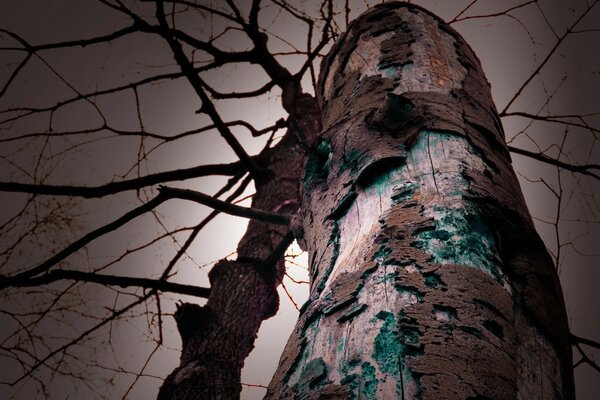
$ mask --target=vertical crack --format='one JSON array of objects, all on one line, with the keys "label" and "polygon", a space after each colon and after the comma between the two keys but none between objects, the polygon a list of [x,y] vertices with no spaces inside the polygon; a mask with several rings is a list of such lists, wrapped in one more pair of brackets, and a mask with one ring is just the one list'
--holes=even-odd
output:
[{"label": "vertical crack", "polygon": [[437,183],[435,175],[435,168],[434,166],[430,148],[430,139],[431,135],[427,132],[427,137],[428,155],[429,159],[432,170],[432,175],[435,188],[436,188],[436,192],[439,196],[440,194]]}]

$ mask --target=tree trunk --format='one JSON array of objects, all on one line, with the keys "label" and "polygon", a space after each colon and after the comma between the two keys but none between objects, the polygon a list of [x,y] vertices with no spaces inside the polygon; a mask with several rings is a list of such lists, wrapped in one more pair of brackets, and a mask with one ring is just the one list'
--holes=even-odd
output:
[{"label": "tree trunk", "polygon": [[[240,379],[244,361],[253,348],[257,333],[262,322],[275,314],[279,305],[277,288],[284,274],[283,254],[293,238],[289,227],[251,220],[246,231],[239,244],[235,261],[222,260],[213,267],[209,274],[211,289],[207,304],[201,307],[195,304],[185,303],[179,306],[175,316],[182,341],[182,352],[180,365],[165,379],[158,396],[158,400],[228,400],[239,398],[241,390]],[[294,216],[300,204],[299,185],[302,168],[306,158],[306,147],[313,141],[320,128],[320,113],[315,99],[307,94],[299,94],[289,101],[295,107],[288,120],[293,120],[292,126],[277,145],[269,149],[258,158],[264,175],[262,181],[256,183],[256,191],[252,203],[253,208]],[[301,143],[300,137],[309,143]]]},{"label": "tree trunk", "polygon": [[511,164],[500,121],[478,59],[457,32],[424,9],[405,3],[386,3],[360,16],[332,49],[321,70],[319,92],[324,128],[304,172],[302,215],[304,231],[303,247],[310,253],[311,294],[283,354],[266,399],[414,399],[571,399],[574,393],[567,320],[560,285],[552,262],[532,223]]}]

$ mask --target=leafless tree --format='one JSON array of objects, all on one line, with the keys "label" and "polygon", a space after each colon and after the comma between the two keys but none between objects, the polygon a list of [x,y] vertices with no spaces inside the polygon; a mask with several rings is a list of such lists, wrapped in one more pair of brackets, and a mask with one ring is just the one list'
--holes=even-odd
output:
[{"label": "leafless tree", "polygon": [[[367,2],[302,1],[192,1],[98,0],[82,2],[20,2],[3,6],[0,28],[2,60],[0,80],[0,188],[2,195],[0,266],[2,383],[11,396],[59,397],[65,390],[109,398],[139,396],[148,381],[154,394],[172,366],[180,348],[184,359],[205,351],[214,381],[229,382],[233,395],[240,392],[240,371],[262,321],[277,313],[280,284],[293,286],[283,261],[284,253],[300,230],[296,213],[300,204],[299,186],[308,155],[319,154],[316,138],[321,129],[321,111],[315,97],[319,65],[331,46],[356,16],[375,4]],[[597,143],[600,128],[598,62],[593,45],[600,33],[598,1],[553,2],[525,1],[486,3],[476,0],[441,6],[415,1],[446,19],[475,49],[491,82],[510,152],[538,229],[567,288],[575,371],[597,371],[598,337],[591,335],[596,319],[592,289],[597,252],[600,168]],[[200,328],[210,332],[200,344],[188,334]],[[575,292],[577,278],[588,301]],[[176,319],[183,344],[172,333]],[[245,226],[224,214],[249,220]],[[235,345],[235,355],[221,353]]]}]

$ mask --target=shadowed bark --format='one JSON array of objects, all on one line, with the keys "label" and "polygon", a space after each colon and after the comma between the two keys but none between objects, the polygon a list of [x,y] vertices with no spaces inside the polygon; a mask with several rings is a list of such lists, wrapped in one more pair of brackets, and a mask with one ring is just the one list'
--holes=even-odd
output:
[{"label": "shadowed bark", "polygon": [[[283,254],[293,239],[290,226],[274,224],[253,219],[238,246],[237,261],[222,261],[213,267],[209,275],[211,286],[207,304],[203,307],[187,303],[180,305],[175,317],[182,340],[182,353],[180,366],[169,375],[160,389],[158,399],[226,399],[239,398],[241,387],[240,376],[244,361],[252,349],[261,323],[275,314],[279,306],[279,298],[276,290],[283,276],[284,270]],[[269,169],[263,182],[257,184],[251,207],[283,215],[293,215],[299,207],[299,181],[306,154],[305,147],[309,143],[300,143],[299,137],[312,141],[320,128],[320,114],[315,99],[305,94],[299,94],[293,103],[294,111],[291,116],[297,122],[288,131],[280,143],[267,151],[264,163]]]}]

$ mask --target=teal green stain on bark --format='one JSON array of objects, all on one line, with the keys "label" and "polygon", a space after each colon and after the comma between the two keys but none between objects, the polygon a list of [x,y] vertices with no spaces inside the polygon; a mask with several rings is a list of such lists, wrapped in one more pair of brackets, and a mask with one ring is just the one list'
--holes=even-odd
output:
[{"label": "teal green stain on bark", "polygon": [[386,243],[381,243],[381,244],[379,248],[374,254],[371,258],[372,262],[376,260],[382,263],[387,259],[392,252],[392,249],[387,246]]},{"label": "teal green stain on bark", "polygon": [[413,300],[414,298],[414,302],[421,302],[423,298],[423,293],[417,288],[413,286],[404,285],[400,282],[396,281],[394,285],[395,289],[401,294],[405,294],[409,295]]},{"label": "teal green stain on bark", "polygon": [[396,204],[411,200],[413,196],[415,191],[419,186],[414,182],[403,182],[393,188],[392,201]]},{"label": "teal green stain on bark", "polygon": [[300,366],[306,364],[308,360],[312,358],[311,346],[308,346],[308,338],[316,336],[315,332],[320,323],[322,316],[317,313],[312,313],[304,322],[300,335],[300,351],[286,372],[284,378],[284,382],[291,384],[290,380],[297,383],[297,380],[292,379],[292,378]]},{"label": "teal green stain on bark", "polygon": [[382,75],[386,78],[390,78],[390,79],[394,77],[397,70],[397,67],[392,66],[390,67],[383,67],[385,68],[378,67],[378,72],[382,73]]},{"label": "teal green stain on bark", "polygon": [[294,387],[297,388],[297,391],[304,391],[300,388],[303,386],[308,386],[308,388],[313,389],[323,383],[323,382],[327,376],[327,366],[323,359],[319,357],[312,360],[306,364],[301,374],[298,382]]},{"label": "teal green stain on bark", "polygon": [[360,169],[364,163],[364,158],[365,158],[363,153],[359,151],[354,149],[355,150],[351,150],[344,154],[343,161],[340,165],[338,169],[337,175],[340,176],[344,171],[349,170],[351,175],[355,175]]},{"label": "teal green stain on bark", "polygon": [[304,314],[304,313],[309,307],[316,299],[316,297],[314,296],[312,296],[308,298],[300,308],[299,312],[300,316]]},{"label": "teal green stain on bark", "polygon": [[387,374],[397,377],[399,376],[400,368],[399,357],[401,356],[402,346],[395,324],[395,319],[393,313],[386,311],[380,311],[375,317],[384,321],[378,334],[374,340],[373,357],[377,363],[381,372]]},{"label": "teal green stain on bark", "polygon": [[438,275],[433,273],[434,274],[430,274],[425,277],[425,283],[427,287],[431,288],[435,288],[440,285],[442,284],[442,282]]},{"label": "teal green stain on bark", "polygon": [[314,151],[309,154],[303,177],[303,184],[308,187],[310,187],[313,180],[322,180],[326,179],[329,173],[331,164],[331,154],[332,150],[330,141],[326,139],[319,139],[319,140]]},{"label": "teal green stain on bark", "polygon": [[[431,174],[440,196],[458,197],[462,199],[463,206],[437,205],[427,211],[429,215],[433,214],[434,227],[416,231],[413,235],[419,239],[413,244],[432,255],[432,261],[439,263],[453,263],[481,269],[499,280],[501,276],[499,257],[493,232],[481,216],[479,206],[461,198],[469,188],[470,183],[464,176],[465,164],[463,160],[454,160],[452,165],[455,171],[454,175],[442,175],[443,170],[441,161],[446,159],[446,153],[458,145],[476,155],[475,150],[467,143],[465,138],[453,133],[430,131],[422,131],[410,151],[409,156],[413,164],[422,166],[422,170],[427,171],[424,176]],[[393,199],[396,203],[407,201],[412,194],[408,188],[403,188],[401,184],[395,191]],[[434,277],[425,282],[432,288],[438,285]],[[420,179],[417,175],[412,179]]]},{"label": "teal green stain on bark", "polygon": [[[438,206],[434,211],[435,229],[421,231],[417,233],[418,240],[416,246],[424,250],[433,256],[433,261],[437,263],[452,263],[474,267],[486,271],[496,278],[500,278],[499,258],[493,233],[478,215],[478,211],[475,206],[470,206],[454,209]],[[437,284],[432,277],[428,283],[432,285]]]},{"label": "teal green stain on bark", "polygon": [[421,335],[421,333],[418,328],[408,327],[402,330],[402,334],[406,344],[410,344],[415,345],[419,342]]},{"label": "teal green stain on bark", "polygon": [[387,273],[382,276],[379,277],[377,281],[379,283],[394,283],[397,279],[397,273],[393,272],[389,273]]},{"label": "teal green stain on bark", "polygon": [[[365,191],[380,196],[390,196],[390,187],[393,190],[405,181],[399,176],[399,172],[406,168],[406,158],[403,154],[402,156],[392,157],[380,161],[377,168],[382,170],[381,173],[371,180],[369,184],[365,187]],[[405,189],[410,190],[412,186],[410,186]]]},{"label": "teal green stain on bark", "polygon": [[336,220],[333,220],[332,230],[328,244],[333,246],[332,257],[322,278],[317,287],[316,292],[321,293],[325,286],[328,278],[332,271],[334,267],[340,252],[340,229],[339,227],[340,221]]},{"label": "teal green stain on bark", "polygon": [[357,397],[357,392],[359,387],[359,383],[360,377],[358,374],[352,374],[345,376],[340,380],[340,384],[345,387],[349,387],[349,395],[348,400],[355,400],[359,397]]},{"label": "teal green stain on bark", "polygon": [[364,362],[362,365],[362,395],[361,399],[370,400],[376,400],[376,396],[378,383],[375,367],[368,362]]}]

